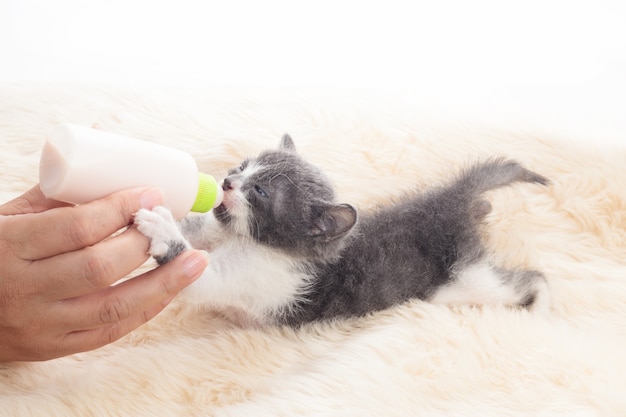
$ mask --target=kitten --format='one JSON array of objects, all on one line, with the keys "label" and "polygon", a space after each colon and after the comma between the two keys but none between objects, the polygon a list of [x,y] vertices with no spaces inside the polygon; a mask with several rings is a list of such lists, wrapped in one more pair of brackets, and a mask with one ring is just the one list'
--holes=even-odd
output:
[{"label": "kitten", "polygon": [[477,229],[491,209],[490,203],[479,198],[484,192],[519,181],[547,185],[547,179],[509,160],[493,159],[465,170],[450,184],[407,197],[397,204],[357,217],[357,211],[350,205],[336,203],[333,190],[325,174],[298,156],[290,136],[284,135],[278,150],[266,151],[229,172],[223,183],[225,195],[222,205],[205,215],[189,215],[177,225],[167,209],[140,210],[134,218],[139,230],[151,239],[150,252],[159,264],[164,264],[191,246],[212,252],[210,263],[203,275],[182,293],[194,302],[227,312],[235,312],[258,324],[278,323],[295,326],[312,321],[363,315],[416,298],[436,303],[455,304],[495,304],[516,305],[546,310],[549,304],[548,287],[542,272],[527,270],[508,270],[491,264],[488,260]]}]

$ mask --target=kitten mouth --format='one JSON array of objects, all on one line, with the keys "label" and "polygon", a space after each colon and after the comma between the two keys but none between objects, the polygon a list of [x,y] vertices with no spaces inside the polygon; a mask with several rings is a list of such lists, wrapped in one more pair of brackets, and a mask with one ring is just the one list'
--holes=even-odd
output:
[{"label": "kitten mouth", "polygon": [[228,222],[230,218],[230,214],[228,212],[228,208],[222,203],[217,207],[212,210],[215,217],[221,222],[227,223]]},{"label": "kitten mouth", "polygon": [[222,220],[231,217],[231,213],[237,206],[237,201],[233,199],[233,197],[228,193],[224,193],[224,197],[221,204],[213,209],[214,214],[217,218]]},{"label": "kitten mouth", "polygon": [[239,200],[238,202],[237,196],[232,193],[231,190],[225,190],[222,202],[220,206],[222,210],[231,210],[239,205]]}]

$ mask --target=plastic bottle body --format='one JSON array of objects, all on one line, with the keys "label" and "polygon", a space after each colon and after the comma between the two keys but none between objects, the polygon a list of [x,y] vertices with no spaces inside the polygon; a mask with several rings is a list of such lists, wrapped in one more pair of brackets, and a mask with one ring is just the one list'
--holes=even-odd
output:
[{"label": "plastic bottle body", "polygon": [[[198,207],[197,200],[200,184],[199,174],[196,163],[190,155],[182,151],[164,146],[86,127],[64,124],[55,129],[46,140],[41,156],[39,177],[42,191],[46,197],[70,203],[81,204],[100,198],[119,190],[135,187],[146,186],[158,187],[164,191],[164,205],[170,209],[176,218],[181,218],[194,207]],[[199,204],[207,211],[221,202],[221,190],[213,178],[201,173],[200,176],[212,180],[208,193],[213,193],[214,199],[207,204]],[[204,181],[202,185],[206,189],[207,185]]]}]

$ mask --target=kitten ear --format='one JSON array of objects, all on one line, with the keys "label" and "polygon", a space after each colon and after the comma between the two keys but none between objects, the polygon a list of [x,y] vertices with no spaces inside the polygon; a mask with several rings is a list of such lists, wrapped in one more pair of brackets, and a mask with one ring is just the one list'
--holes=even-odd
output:
[{"label": "kitten ear", "polygon": [[293,140],[289,134],[285,133],[282,137],[279,145],[279,149],[283,151],[296,152],[295,146]]},{"label": "kitten ear", "polygon": [[325,241],[330,241],[343,236],[352,229],[356,222],[357,218],[357,212],[351,205],[347,204],[334,205],[330,205],[322,206],[313,219],[308,235],[316,237],[319,236]]}]

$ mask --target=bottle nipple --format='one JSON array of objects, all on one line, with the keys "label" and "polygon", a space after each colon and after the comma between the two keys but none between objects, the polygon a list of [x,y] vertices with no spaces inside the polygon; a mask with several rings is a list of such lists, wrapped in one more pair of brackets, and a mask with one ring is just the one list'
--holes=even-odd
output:
[{"label": "bottle nipple", "polygon": [[222,203],[224,195],[222,187],[217,182],[214,177],[203,173],[199,173],[199,181],[197,197],[190,211],[202,213],[207,212],[213,208],[217,207]]}]

